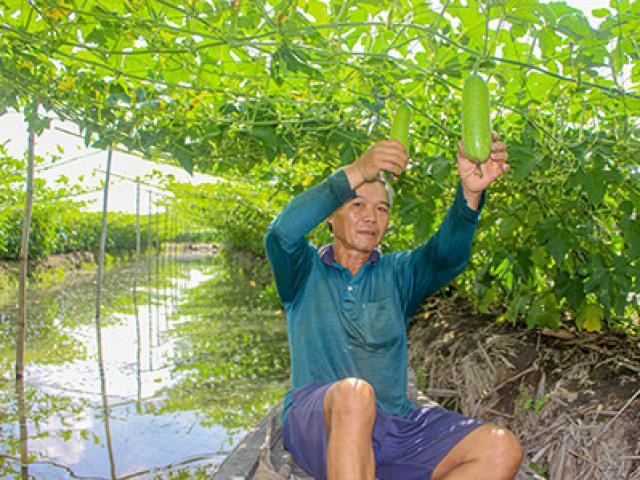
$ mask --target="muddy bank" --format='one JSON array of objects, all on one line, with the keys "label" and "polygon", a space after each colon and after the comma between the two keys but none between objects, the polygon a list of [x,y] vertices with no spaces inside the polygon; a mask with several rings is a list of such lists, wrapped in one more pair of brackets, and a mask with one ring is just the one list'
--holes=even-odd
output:
[{"label": "muddy bank", "polygon": [[611,334],[569,335],[565,338],[559,338],[536,331],[523,331],[496,324],[493,316],[476,313],[469,302],[453,297],[441,296],[429,299],[409,329],[409,362],[417,372],[419,386],[445,407],[507,426],[522,440],[526,453],[526,460],[517,479],[543,478],[551,480],[586,479],[640,479],[640,349],[638,340]]},{"label": "muddy bank", "polygon": [[[76,275],[80,272],[92,272],[95,268],[95,255],[90,252],[72,252],[68,253],[52,255],[43,259],[29,261],[29,283],[45,289],[50,288],[69,279],[70,272]],[[0,261],[0,304],[5,304],[18,294],[19,263],[15,261]]]},{"label": "muddy bank", "polygon": [[[28,270],[30,287],[42,292],[68,287],[77,281],[84,281],[87,277],[95,274],[97,263],[97,254],[87,251],[77,251],[60,254],[56,254],[37,260],[30,260]],[[16,298],[18,291],[19,265],[18,261],[0,261],[0,306]],[[135,252],[121,252],[116,255],[106,255],[105,261],[107,269],[130,260]]]}]

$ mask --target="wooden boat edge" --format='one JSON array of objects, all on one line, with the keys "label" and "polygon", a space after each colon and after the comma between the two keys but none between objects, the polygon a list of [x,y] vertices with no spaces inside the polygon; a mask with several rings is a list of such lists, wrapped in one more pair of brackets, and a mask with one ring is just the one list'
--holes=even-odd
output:
[{"label": "wooden boat edge", "polygon": [[[283,406],[283,401],[280,401],[255,425],[229,453],[221,463],[213,474],[212,480],[237,480],[241,478],[250,479],[254,474],[260,459],[260,452],[266,438],[269,422],[275,427],[279,427],[280,417]],[[277,437],[274,427],[274,438],[272,438],[272,443]]]}]

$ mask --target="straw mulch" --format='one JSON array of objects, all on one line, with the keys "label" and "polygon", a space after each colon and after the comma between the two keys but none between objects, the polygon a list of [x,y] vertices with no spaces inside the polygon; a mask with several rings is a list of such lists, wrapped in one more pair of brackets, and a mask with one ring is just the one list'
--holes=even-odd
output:
[{"label": "straw mulch", "polygon": [[640,348],[638,340],[616,335],[578,335],[568,332],[518,331],[505,326],[496,325],[494,317],[476,313],[470,304],[453,297],[439,296],[429,300],[412,324],[409,333],[409,349],[410,365],[418,372],[418,383],[422,390],[445,407],[506,426],[516,434],[523,444],[527,456],[517,479],[579,480],[596,479],[640,479]]}]

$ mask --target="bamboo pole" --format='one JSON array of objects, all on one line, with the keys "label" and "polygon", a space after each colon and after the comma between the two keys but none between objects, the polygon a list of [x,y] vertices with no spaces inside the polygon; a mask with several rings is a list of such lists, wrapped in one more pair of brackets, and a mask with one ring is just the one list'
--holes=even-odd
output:
[{"label": "bamboo pole", "polygon": [[174,244],[174,248],[172,254],[172,276],[173,280],[172,289],[172,298],[175,304],[177,297],[177,284],[178,280],[177,275],[177,251],[178,247],[177,236],[175,226],[175,220],[176,216],[174,211],[171,217],[171,226],[172,236]]},{"label": "bamboo pole", "polygon": [[141,411],[142,384],[141,379],[141,334],[138,303],[137,298],[137,286],[140,269],[141,238],[140,225],[140,183],[138,180],[136,183],[136,251],[135,270],[133,286],[133,298],[135,313],[137,347],[136,356],[137,396],[137,410],[139,414]]},{"label": "bamboo pole", "polygon": [[[182,275],[184,270],[184,263],[177,262],[178,271],[178,275],[179,281],[178,287],[178,292],[181,292],[183,287],[184,279]],[[180,238],[184,240],[184,237],[182,237],[181,224],[181,218],[177,216],[177,233]],[[181,246],[184,247],[184,242],[181,242]]]},{"label": "bamboo pole", "polygon": [[156,207],[155,230],[156,247],[155,264],[155,282],[156,314],[156,345],[161,345],[160,330],[160,301],[159,303],[160,295],[160,239],[159,234],[160,230],[159,215],[159,209],[157,204]]},{"label": "bamboo pole", "polygon": [[[27,313],[27,301],[26,297],[30,230],[32,213],[34,186],[35,140],[36,135],[33,126],[29,123],[26,193],[24,222],[23,220],[19,258],[19,307],[17,323],[16,368],[16,392],[19,404],[19,408],[24,414],[24,364],[26,337]],[[21,468],[21,475],[24,480],[28,479],[28,448],[27,441],[28,435],[26,419],[26,415],[19,415],[19,426],[21,442],[20,448]],[[33,107],[37,110],[37,106]]]},{"label": "bamboo pole", "polygon": [[152,262],[151,258],[152,240],[152,193],[150,189],[148,192],[149,205],[148,216],[147,241],[147,248],[148,248],[146,256],[147,260],[147,280],[148,302],[148,347],[149,371],[153,371],[153,358],[152,351],[153,339],[152,316]]},{"label": "bamboo pole", "polygon": [[168,265],[166,258],[168,254],[166,247],[168,244],[168,235],[167,226],[168,212],[168,208],[165,207],[163,218],[163,231],[164,237],[165,247],[162,258],[163,284],[163,300],[165,323],[165,330],[168,330],[168,321],[169,317],[168,308],[168,295],[167,291],[168,271],[167,273]]},{"label": "bamboo pole", "polygon": [[105,425],[105,432],[107,444],[111,475],[113,480],[117,478],[112,444],[111,439],[109,409],[106,388],[106,381],[104,369],[101,330],[101,315],[102,287],[104,275],[104,268],[107,226],[108,196],[113,149],[108,150],[105,179],[103,194],[103,202],[102,221],[98,256],[96,298],[96,312],[95,319],[98,362],[104,417]]},{"label": "bamboo pole", "polygon": [[179,220],[178,218],[178,214],[176,213],[174,220],[175,235],[177,242],[176,257],[175,266],[176,274],[175,291],[176,299],[178,298],[178,294],[180,287],[180,272],[179,255],[183,246],[181,241],[179,241],[179,233],[178,224]]},{"label": "bamboo pole", "polygon": [[178,249],[181,248],[181,243],[178,242],[178,230],[177,226],[178,222],[177,213],[173,217],[174,231],[174,237],[176,240],[176,249],[174,266],[175,270],[174,296],[177,300],[178,296],[178,292],[180,284],[180,274],[178,260]]},{"label": "bamboo pole", "polygon": [[21,474],[21,480],[29,480],[28,451],[28,436],[26,418],[27,418],[26,409],[24,387],[24,379],[22,376],[16,379],[16,394],[18,406],[18,410],[20,431],[20,452]]}]

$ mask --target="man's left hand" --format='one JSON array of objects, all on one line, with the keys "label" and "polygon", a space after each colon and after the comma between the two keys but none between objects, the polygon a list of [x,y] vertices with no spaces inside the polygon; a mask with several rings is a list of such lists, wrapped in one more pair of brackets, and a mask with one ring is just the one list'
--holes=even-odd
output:
[{"label": "man's left hand", "polygon": [[491,153],[487,161],[479,165],[467,158],[463,150],[463,145],[461,140],[458,145],[457,165],[461,180],[463,191],[468,204],[472,209],[477,209],[482,192],[494,181],[509,169],[508,161],[508,155],[505,144],[499,141],[497,133],[493,131],[492,138]]}]

